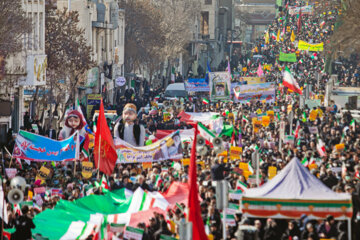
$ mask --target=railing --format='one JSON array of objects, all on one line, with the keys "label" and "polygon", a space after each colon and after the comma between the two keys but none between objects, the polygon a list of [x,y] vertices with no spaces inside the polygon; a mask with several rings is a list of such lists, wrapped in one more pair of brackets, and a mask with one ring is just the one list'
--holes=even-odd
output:
[{"label": "railing", "polygon": [[349,110],[344,109],[340,110],[340,113],[335,114],[339,117],[341,116],[346,112],[350,111],[351,114],[353,118],[359,119],[360,121],[360,110]]}]

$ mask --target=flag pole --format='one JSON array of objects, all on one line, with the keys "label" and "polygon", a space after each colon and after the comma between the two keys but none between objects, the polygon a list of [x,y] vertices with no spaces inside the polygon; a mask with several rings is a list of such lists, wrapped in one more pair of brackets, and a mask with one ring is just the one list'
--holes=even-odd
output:
[{"label": "flag pole", "polygon": [[[1,215],[2,219],[1,228],[2,232],[1,236],[1,240],[5,239],[4,238],[3,234],[4,232],[4,219],[5,211],[5,207],[7,207],[5,203],[5,188],[4,182],[2,177],[1,179],[1,185],[3,194],[3,198],[2,202],[3,206]],[[3,172],[0,174],[3,175],[5,178],[5,172],[4,153],[2,149],[1,148],[2,158],[2,164]],[[6,149],[5,147],[6,151],[9,151]]]},{"label": "flag pole", "polygon": [[79,160],[80,160],[80,142],[79,131],[76,131],[77,136],[76,139],[76,152],[74,162],[74,178],[76,174],[76,165],[77,165],[76,161]]},{"label": "flag pole", "polygon": [[100,153],[101,139],[101,134],[99,134],[99,140],[98,155],[98,173],[97,178],[100,179]]},{"label": "flag pole", "polygon": [[13,157],[12,155],[5,146],[4,147],[6,151],[10,156],[11,158],[9,166],[9,168],[11,168]]}]

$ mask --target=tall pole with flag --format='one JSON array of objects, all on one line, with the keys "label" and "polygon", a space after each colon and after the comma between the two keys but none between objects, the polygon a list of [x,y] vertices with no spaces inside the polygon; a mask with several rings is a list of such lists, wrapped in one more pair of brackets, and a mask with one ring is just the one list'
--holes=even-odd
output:
[{"label": "tall pole with flag", "polygon": [[194,138],[191,153],[189,172],[189,195],[188,199],[189,213],[189,222],[192,222],[193,227],[192,238],[194,240],[207,240],[208,238],[206,234],[201,214],[198,189],[197,183],[197,179],[196,156],[196,144],[198,132],[198,127],[196,123],[194,134]]},{"label": "tall pole with flag", "polygon": [[298,21],[297,23],[298,33],[301,31],[301,27],[302,13],[301,9],[300,9]]},{"label": "tall pole with flag", "polygon": [[80,160],[80,135],[79,131],[76,131],[76,149],[75,153],[74,166],[74,177],[76,174],[76,161],[79,160]]},{"label": "tall pole with flag", "polygon": [[94,158],[95,166],[98,170],[98,179],[100,171],[107,175],[111,175],[115,166],[117,158],[117,155],[112,137],[105,117],[103,101],[101,100],[99,115],[97,123],[97,130],[95,134],[94,154]]}]

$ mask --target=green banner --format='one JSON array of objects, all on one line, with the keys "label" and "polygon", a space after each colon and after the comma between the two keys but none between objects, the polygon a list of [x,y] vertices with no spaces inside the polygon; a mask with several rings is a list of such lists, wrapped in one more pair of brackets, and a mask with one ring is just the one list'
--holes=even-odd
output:
[{"label": "green banner", "polygon": [[160,235],[160,240],[177,240],[177,238],[166,235]]},{"label": "green banner", "polygon": [[296,56],[296,54],[295,53],[291,53],[287,54],[287,53],[280,52],[279,59],[279,61],[286,62],[295,62],[297,61]]}]

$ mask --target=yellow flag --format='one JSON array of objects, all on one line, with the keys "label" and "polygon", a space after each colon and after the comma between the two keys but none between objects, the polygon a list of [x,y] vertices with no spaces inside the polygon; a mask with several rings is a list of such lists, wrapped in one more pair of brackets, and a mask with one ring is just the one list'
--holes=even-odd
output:
[{"label": "yellow flag", "polygon": [[276,41],[279,42],[280,40],[280,29],[279,29],[277,34]]},{"label": "yellow flag", "polygon": [[270,36],[269,37],[269,32],[267,31],[265,35],[265,44],[269,44],[269,40]]},{"label": "yellow flag", "polygon": [[293,30],[292,29],[291,39],[290,37],[291,42],[294,42],[296,37]]}]

